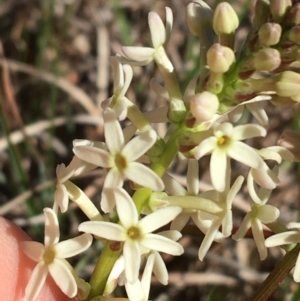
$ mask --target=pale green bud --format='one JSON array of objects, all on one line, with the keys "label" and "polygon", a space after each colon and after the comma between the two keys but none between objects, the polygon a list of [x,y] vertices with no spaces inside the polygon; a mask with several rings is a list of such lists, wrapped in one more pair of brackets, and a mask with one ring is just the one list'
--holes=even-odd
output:
[{"label": "pale green bud", "polygon": [[289,40],[293,42],[298,45],[300,44],[300,26],[298,25],[293,27],[289,30],[288,35]]},{"label": "pale green bud", "polygon": [[216,34],[220,36],[220,35],[227,34],[231,34],[235,32],[239,25],[239,21],[238,17],[236,13],[230,4],[226,2],[221,2],[223,3],[218,4],[215,10],[213,18],[213,28]]},{"label": "pale green bud", "polygon": [[276,95],[272,95],[272,99],[270,100],[273,105],[278,106],[290,106],[296,103],[295,102],[294,100],[293,100],[289,97],[285,97],[279,96],[275,94]]},{"label": "pale green bud", "polygon": [[198,1],[196,0],[191,3],[187,6],[186,15],[187,24],[189,29],[193,35],[198,36],[199,36],[208,31],[212,31],[211,32],[213,36],[212,28],[213,12],[211,8],[203,1],[199,0]]},{"label": "pale green bud", "polygon": [[204,92],[196,94],[190,98],[190,109],[191,113],[197,121],[198,122],[203,122],[212,119],[214,115],[217,111],[219,106],[219,101],[218,97],[214,94],[210,92],[206,91],[204,91]]},{"label": "pale green bud", "polygon": [[270,13],[270,7],[269,0],[257,0],[256,4],[255,5],[255,11],[254,16],[252,22],[254,30],[255,29],[259,29],[262,24],[266,23],[269,17]]},{"label": "pale green bud", "polygon": [[235,60],[235,55],[232,49],[228,47],[223,46],[218,43],[216,43],[211,46],[207,52],[207,66],[208,64],[210,70],[216,73],[223,73],[227,72],[232,64]]},{"label": "pale green bud", "polygon": [[300,3],[297,3],[292,7],[288,13],[286,20],[288,24],[299,25],[300,23]]},{"label": "pale green bud", "polygon": [[272,71],[273,70],[279,67],[281,62],[280,53],[277,49],[269,48],[265,48],[260,50],[254,55],[254,66],[256,70]]},{"label": "pale green bud", "polygon": [[271,13],[273,17],[273,20],[277,21],[278,20],[282,20],[282,19],[285,15],[287,11],[292,5],[292,1],[290,0],[270,0],[270,7]]},{"label": "pale green bud", "polygon": [[279,77],[279,79],[276,84],[275,87],[276,93],[280,96],[288,97],[292,97],[296,96],[300,94],[300,74],[297,73],[292,71],[284,71]]},{"label": "pale green bud", "polygon": [[279,41],[281,36],[282,30],[280,24],[276,23],[264,23],[260,28],[258,32],[259,40],[261,44],[267,46],[276,45]]}]

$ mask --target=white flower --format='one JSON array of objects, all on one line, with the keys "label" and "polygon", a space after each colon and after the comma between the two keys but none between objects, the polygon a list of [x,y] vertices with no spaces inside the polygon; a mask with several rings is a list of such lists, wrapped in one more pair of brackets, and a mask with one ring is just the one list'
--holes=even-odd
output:
[{"label": "white flower", "polygon": [[253,235],[261,260],[265,259],[267,255],[267,250],[265,244],[265,240],[263,230],[263,224],[267,224],[275,222],[279,216],[280,212],[279,209],[271,205],[266,204],[272,191],[261,187],[258,191],[254,184],[252,176],[248,175],[248,187],[249,193],[253,200],[250,211],[246,215],[240,227],[236,233],[232,237],[233,239],[238,240],[245,236],[249,228],[252,228]]},{"label": "white flower", "polygon": [[172,240],[157,234],[150,233],[173,220],[180,212],[182,208],[176,207],[169,207],[163,208],[152,213],[140,220],[137,210],[133,201],[126,191],[118,187],[116,187],[114,191],[117,212],[120,220],[120,224],[110,223],[112,222],[93,221],[85,222],[79,225],[79,230],[85,232],[110,240],[124,242],[123,253],[125,261],[125,273],[127,281],[133,283],[137,280],[141,259],[141,247],[153,250],[164,252],[173,255],[180,255],[184,252],[182,246]]},{"label": "white flower", "polygon": [[[300,243],[300,224],[298,223],[292,223],[293,227],[298,229],[297,230],[293,230],[273,235],[265,240],[265,246],[267,247],[271,247],[283,245],[296,243]],[[300,252],[297,258],[294,271],[293,276],[295,282],[300,282]]]},{"label": "white flower", "polygon": [[126,58],[121,59],[122,62],[142,66],[149,64],[153,59],[161,66],[165,68],[168,72],[172,72],[174,68],[172,64],[169,60],[165,52],[164,46],[169,39],[172,27],[173,19],[172,12],[170,8],[166,7],[166,25],[165,27],[162,21],[158,14],[154,12],[150,12],[148,18],[149,27],[150,29],[153,48],[149,47],[122,47],[122,52]]},{"label": "white flower", "polygon": [[69,199],[69,194],[65,184],[70,179],[84,173],[96,168],[97,166],[87,163],[75,156],[74,155],[72,160],[68,166],[65,166],[65,164],[59,164],[56,169],[57,183],[54,197],[54,201],[53,210],[57,213],[59,207],[62,213],[66,212],[68,207]]},{"label": "white flower", "polygon": [[208,138],[202,141],[196,149],[195,154],[195,158],[198,159],[207,154],[211,153],[210,170],[212,183],[217,191],[224,191],[225,187],[226,170],[230,168],[230,158],[234,159],[246,165],[256,169],[262,168],[264,162],[255,149],[240,141],[241,140],[252,138],[258,136],[266,136],[266,130],[262,127],[258,125],[242,125],[234,127],[231,123],[225,122],[227,123],[218,124],[214,129],[214,136]]},{"label": "white flower", "polygon": [[126,291],[130,301],[148,301],[149,294],[151,281],[151,276],[155,260],[155,255],[151,254],[147,259],[146,265],[140,282],[140,280],[138,280],[134,283],[133,284],[127,281],[125,281],[125,285]]},{"label": "white flower", "polygon": [[88,249],[92,242],[93,237],[89,234],[83,234],[77,237],[59,243],[59,229],[57,217],[54,211],[49,208],[44,208],[45,220],[45,232],[44,245],[38,242],[28,241],[21,243],[22,249],[27,256],[38,263],[34,269],[25,290],[25,297],[27,301],[35,301],[49,272],[55,282],[66,295],[71,298],[76,296],[78,291],[75,272],[69,263],[65,259],[76,255]]},{"label": "white flower", "polygon": [[160,177],[151,170],[151,169],[140,163],[135,161],[148,151],[154,144],[157,136],[155,131],[151,130],[142,133],[125,144],[124,136],[119,123],[114,112],[109,108],[107,108],[104,113],[104,131],[106,140],[107,150],[102,149],[92,146],[80,145],[74,147],[73,151],[78,157],[85,161],[104,168],[110,168],[105,178],[102,196],[101,207],[104,212],[110,212],[115,205],[111,196],[115,187],[121,187],[123,184],[125,178],[126,178],[142,186],[150,188],[155,191],[159,191],[163,190],[164,186]]},{"label": "white flower", "polygon": [[[198,251],[199,259],[202,260],[206,254],[211,245],[214,240],[217,241],[221,239],[222,237],[225,238],[231,235],[233,223],[232,214],[232,204],[233,200],[240,189],[244,179],[241,175],[235,181],[231,188],[229,187],[230,174],[228,174],[226,179],[226,183],[224,192],[220,192],[213,190],[204,192],[201,196],[210,200],[221,203],[223,207],[223,211],[218,214],[214,215],[203,212],[198,212],[198,221],[197,225],[205,234],[205,236]],[[218,230],[222,224],[222,234]]]},{"label": "white flower", "polygon": [[110,61],[112,65],[114,74],[114,81],[113,96],[108,99],[101,104],[102,108],[105,109],[108,107],[112,108],[115,112],[117,117],[121,120],[125,119],[127,115],[127,103],[129,100],[124,96],[127,91],[129,86],[132,79],[133,74],[132,67],[126,64],[122,65],[118,57],[110,57]]}]

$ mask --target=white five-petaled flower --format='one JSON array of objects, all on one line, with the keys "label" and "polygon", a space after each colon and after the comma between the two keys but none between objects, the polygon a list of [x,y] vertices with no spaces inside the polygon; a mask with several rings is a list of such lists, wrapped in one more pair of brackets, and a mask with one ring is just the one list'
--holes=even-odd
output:
[{"label": "white five-petaled flower", "polygon": [[240,227],[236,233],[232,237],[233,239],[238,240],[245,236],[249,228],[252,228],[253,235],[261,260],[264,260],[267,256],[267,250],[265,244],[265,239],[263,231],[263,224],[267,224],[275,222],[279,216],[280,212],[279,209],[271,205],[266,204],[271,194],[271,190],[263,188],[258,189],[254,183],[253,177],[249,174],[247,183],[248,187],[249,193],[253,201],[252,202],[251,209],[246,215]]},{"label": "white five-petaled flower", "polygon": [[114,112],[109,108],[107,108],[104,113],[104,128],[107,150],[98,148],[93,146],[80,145],[74,147],[73,151],[79,158],[89,163],[109,169],[105,179],[102,195],[101,207],[104,212],[108,212],[112,210],[115,204],[111,196],[114,188],[122,186],[125,178],[126,178],[142,186],[150,188],[155,191],[163,191],[164,185],[160,177],[149,168],[138,162],[134,162],[138,159],[152,147],[156,141],[157,134],[153,129],[142,133],[135,137],[126,144],[122,130]]},{"label": "white five-petaled flower", "polygon": [[150,12],[148,18],[149,27],[150,29],[153,48],[149,47],[122,47],[122,52],[126,58],[121,59],[122,62],[142,66],[149,64],[153,59],[161,66],[165,68],[169,72],[173,72],[173,66],[167,56],[165,52],[164,46],[169,39],[171,32],[173,21],[173,15],[171,9],[168,7],[166,7],[166,25],[165,27],[161,19],[158,14],[154,12]]},{"label": "white five-petaled flower", "polygon": [[124,120],[127,115],[127,103],[129,100],[124,96],[127,91],[129,86],[132,79],[133,74],[132,67],[126,64],[122,65],[118,57],[110,57],[110,61],[112,65],[114,74],[114,81],[113,96],[108,99],[101,104],[103,109],[106,109],[108,106],[114,110],[117,116],[120,120]]},{"label": "white five-petaled flower", "polygon": [[[300,224],[298,223],[290,223],[292,224],[288,227],[291,227],[295,229],[285,232],[276,234],[270,237],[265,240],[265,246],[267,247],[271,247],[283,245],[296,243],[300,243]],[[300,282],[300,252],[297,258],[294,271],[293,276],[295,282]]]},{"label": "white five-petaled flower", "polygon": [[234,127],[231,123],[225,122],[227,123],[217,124],[214,129],[214,135],[202,141],[195,150],[195,158],[199,159],[204,156],[211,153],[210,167],[210,171],[212,183],[217,191],[225,191],[225,181],[227,169],[230,169],[230,158],[234,159],[246,165],[256,169],[262,168],[264,162],[255,149],[240,141],[241,140],[247,139],[259,136],[266,136],[266,130],[262,127],[258,125],[241,125]]},{"label": "white five-petaled flower", "polygon": [[79,225],[79,231],[90,233],[109,240],[124,242],[123,253],[125,261],[125,274],[127,282],[134,283],[138,278],[138,272],[140,267],[142,247],[152,250],[164,252],[173,255],[180,255],[184,252],[182,246],[178,243],[161,235],[150,233],[168,223],[176,217],[182,209],[178,207],[168,207],[158,210],[139,220],[139,215],[133,201],[124,189],[116,187],[114,191],[114,194],[118,216],[120,220],[120,224],[110,223],[112,222],[93,221],[85,222]]},{"label": "white five-petaled flower", "polygon": [[49,272],[55,282],[66,295],[71,298],[77,295],[78,290],[75,272],[69,263],[65,259],[76,255],[88,249],[93,240],[92,235],[86,233],[74,238],[59,243],[59,228],[57,216],[53,210],[49,208],[44,208],[45,220],[45,232],[44,245],[38,242],[26,241],[21,243],[22,249],[27,256],[38,263],[34,269],[25,290],[25,295],[26,301],[35,301],[47,277]]}]

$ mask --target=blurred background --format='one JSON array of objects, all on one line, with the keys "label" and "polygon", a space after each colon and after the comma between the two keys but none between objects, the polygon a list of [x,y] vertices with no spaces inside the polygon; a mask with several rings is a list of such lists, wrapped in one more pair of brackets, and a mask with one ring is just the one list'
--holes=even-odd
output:
[{"label": "blurred background", "polygon": [[[189,33],[185,20],[185,7],[191,1],[183,0],[139,0],[87,0],[0,0],[0,201],[0,214],[21,226],[33,239],[41,241],[43,237],[43,207],[52,207],[56,182],[55,171],[57,164],[63,163],[68,164],[72,157],[72,139],[104,140],[100,103],[112,95],[112,74],[108,57],[120,52],[120,46],[150,45],[147,17],[151,9],[165,19],[165,6],[171,7],[174,15],[173,31],[167,50],[176,70],[183,90],[199,69],[199,45],[197,39]],[[238,243],[228,239],[222,244],[214,244],[202,263],[198,259],[198,249],[203,236],[191,225],[184,229],[184,237],[181,241],[185,248],[185,254],[179,258],[164,256],[170,275],[169,285],[165,288],[154,279],[149,299],[158,301],[185,300],[202,301],[215,300],[243,300],[250,297],[284,253],[278,248],[271,249],[266,260],[261,263],[251,235]],[[284,162],[280,176],[283,184],[272,195],[271,203],[281,209],[281,221],[298,221],[299,167]],[[160,76],[153,63],[143,68],[134,67],[134,78],[127,94],[128,98],[146,111],[164,105],[164,101],[148,89],[151,77]],[[284,128],[299,129],[299,118],[292,107],[277,107],[265,104],[270,120],[270,127],[268,137],[251,142],[258,148],[274,145]],[[98,169],[73,181],[94,201],[98,208],[103,181],[102,170]],[[240,19],[240,28],[237,34],[237,47],[250,30],[254,1],[236,0],[231,2]],[[87,218],[71,203],[70,210],[59,217],[61,221],[62,240],[76,235],[78,224]],[[95,242],[93,247],[83,257],[72,261],[81,276],[88,279],[102,246],[100,242]],[[300,291],[290,275],[269,300],[300,300]],[[239,226],[250,205],[244,188],[234,203],[235,227]],[[200,188],[204,191],[211,188],[207,170],[208,158],[200,159]],[[176,161],[169,172],[185,185],[186,162]],[[241,173],[246,174],[247,170],[237,166],[233,178]],[[124,296],[124,291],[122,287],[115,292],[116,296]],[[213,8],[221,1],[206,1]],[[245,121],[251,121],[251,116],[246,114]]]}]

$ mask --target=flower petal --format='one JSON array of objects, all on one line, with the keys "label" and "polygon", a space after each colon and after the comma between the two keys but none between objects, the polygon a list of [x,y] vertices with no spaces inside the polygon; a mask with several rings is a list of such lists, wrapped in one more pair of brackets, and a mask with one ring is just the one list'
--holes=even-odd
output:
[{"label": "flower petal", "polygon": [[126,278],[129,283],[134,283],[138,278],[139,271],[141,262],[141,256],[140,247],[138,243],[139,242],[132,240],[134,241],[127,241],[124,243],[123,252],[124,257],[125,261],[125,272]]},{"label": "flower petal", "polygon": [[46,247],[49,246],[56,244],[59,240],[59,236],[60,234],[59,229],[59,225],[57,217],[55,213],[52,209],[48,208],[44,208],[45,222],[45,227],[44,244]]},{"label": "flower petal", "polygon": [[217,145],[217,138],[215,137],[209,137],[201,142],[198,147],[197,147],[194,155],[197,160],[206,155],[210,153],[215,149],[216,149]]},{"label": "flower petal", "polygon": [[251,169],[250,172],[255,182],[261,186],[267,189],[273,190],[280,182],[280,181],[277,176],[272,170],[268,168],[268,167],[264,162],[264,164],[263,168],[255,169]]},{"label": "flower petal", "polygon": [[104,132],[106,143],[107,146],[111,155],[115,155],[117,153],[121,151],[124,146],[124,137],[122,131],[121,126],[114,111],[112,109],[108,108],[104,111],[103,115],[104,123]]},{"label": "flower petal", "polygon": [[125,286],[126,292],[128,296],[130,301],[141,301],[148,300],[148,297],[147,299],[142,285],[139,279],[133,283],[129,283],[131,282],[126,281]]},{"label": "flower petal", "polygon": [[169,7],[165,7],[166,11],[166,20],[165,33],[166,31],[165,43],[167,43],[170,37],[172,29],[173,23],[173,15],[172,11]]},{"label": "flower petal", "polygon": [[74,154],[84,161],[85,161],[94,165],[95,165],[106,168],[112,167],[110,153],[105,150],[101,149],[91,146],[77,146],[73,148],[73,150]]},{"label": "flower petal", "polygon": [[267,250],[265,244],[265,239],[264,237],[262,225],[259,219],[253,219],[251,224],[253,236],[260,256],[261,261],[262,260],[264,260],[267,256]]},{"label": "flower petal", "polygon": [[245,236],[248,230],[251,226],[251,220],[250,213],[247,213],[242,222],[242,223],[236,233],[233,235],[232,236],[233,239],[238,241],[239,240]]},{"label": "flower petal", "polygon": [[125,79],[124,84],[121,91],[120,92],[120,96],[124,96],[128,89],[130,85],[133,75],[133,70],[131,66],[127,64],[123,65],[123,71],[125,75]]},{"label": "flower petal", "polygon": [[227,149],[227,154],[233,159],[253,168],[257,169],[262,167],[264,163],[263,161],[256,151],[252,148],[244,143],[243,143],[239,141],[232,141],[232,145]]},{"label": "flower petal", "polygon": [[42,263],[41,262],[37,264],[32,272],[32,273],[26,287],[25,292],[25,296],[26,300],[31,301],[35,301],[37,298],[44,284],[48,274],[48,267]]},{"label": "flower petal", "polygon": [[86,233],[71,239],[69,239],[65,241],[60,242],[55,246],[56,256],[58,258],[68,258],[74,256],[83,252],[89,248],[93,240],[93,239],[92,235]]},{"label": "flower petal", "polygon": [[111,56],[109,59],[113,69],[114,83],[114,87],[113,91],[115,92],[121,90],[124,84],[124,75],[122,65],[120,62],[119,58],[115,56]]},{"label": "flower petal", "polygon": [[42,255],[45,248],[44,245],[38,242],[32,241],[23,241],[19,244],[21,244],[21,248],[24,253],[30,258],[34,261],[37,262],[39,261]]},{"label": "flower petal", "polygon": [[277,208],[271,205],[265,204],[267,205],[263,205],[258,208],[257,218],[263,223],[266,224],[271,223],[276,221],[280,214],[280,210]]},{"label": "flower petal", "polygon": [[198,254],[200,260],[202,261],[207,252],[211,245],[221,224],[222,220],[223,219],[218,218],[213,221],[204,238],[199,249]]},{"label": "flower petal", "polygon": [[190,214],[182,214],[178,216],[172,221],[170,228],[172,230],[176,230],[181,231],[185,226],[188,222],[190,218]]},{"label": "flower petal", "polygon": [[146,299],[144,300],[148,300],[150,287],[151,281],[151,277],[154,263],[155,259],[155,255],[153,254],[151,254],[147,259],[146,265],[145,267],[141,281],[144,291]]},{"label": "flower petal", "polygon": [[139,62],[145,62],[145,65],[149,63],[153,58],[153,57],[155,50],[154,48],[146,47],[124,47],[124,45],[121,49],[124,56],[128,59]]},{"label": "flower petal", "polygon": [[243,140],[255,137],[261,136],[265,136],[267,132],[266,129],[259,125],[252,124],[249,124],[245,125],[241,125],[234,127],[232,137],[230,137],[234,140]]},{"label": "flower petal", "polygon": [[142,229],[143,233],[150,233],[159,228],[165,225],[174,219],[182,210],[180,207],[170,206],[169,207],[165,207],[158,210],[146,216],[141,220],[139,222],[139,228]]},{"label": "flower petal", "polygon": [[127,237],[124,228],[120,225],[108,222],[96,221],[87,221],[89,222],[84,222],[79,225],[78,230],[79,231],[89,233],[109,240],[118,241],[125,241]]},{"label": "flower petal", "polygon": [[54,259],[54,261],[49,266],[49,272],[51,275],[54,281],[64,294],[71,298],[75,297],[77,294],[78,289],[77,286],[75,279],[72,273],[68,267],[65,260],[63,259]]},{"label": "flower petal", "polygon": [[294,271],[293,276],[294,281],[296,282],[300,282],[300,253],[297,258]]},{"label": "flower petal", "polygon": [[62,213],[66,212],[68,208],[69,199],[67,190],[65,185],[61,184],[58,184],[56,187],[55,193],[54,196],[54,201],[59,207]]},{"label": "flower petal", "polygon": [[102,210],[106,213],[112,211],[115,206],[115,201],[114,188],[108,187],[109,188],[104,187],[101,196],[101,200],[100,205]]},{"label": "flower petal", "polygon": [[298,231],[289,231],[277,234],[276,234],[266,239],[265,243],[266,247],[271,247],[289,244],[295,243],[299,243],[300,241],[300,232]]},{"label": "flower petal", "polygon": [[142,186],[148,187],[154,191],[161,191],[164,189],[164,185],[162,179],[154,172],[149,168],[142,164],[137,162],[130,162],[129,166],[123,171],[126,177],[130,180]]},{"label": "flower petal", "polygon": [[124,228],[128,229],[133,226],[136,226],[138,222],[138,213],[134,203],[132,199],[124,189],[120,188],[117,187],[114,192],[115,192],[115,199],[117,211],[120,221]]},{"label": "flower petal", "polygon": [[148,22],[151,34],[152,44],[154,48],[156,48],[164,44],[166,40],[166,33],[164,25],[159,15],[153,11],[148,14]]},{"label": "flower petal", "polygon": [[226,178],[226,171],[231,168],[230,167],[229,160],[226,155],[226,154],[223,150],[219,150],[217,149],[212,152],[210,163],[210,170],[211,180],[213,185],[217,191],[221,192],[225,190]]},{"label": "flower petal", "polygon": [[182,246],[178,243],[163,236],[156,234],[149,233],[144,236],[144,238],[140,241],[140,245],[151,250],[154,250],[162,252],[173,255],[181,255],[184,251]]},{"label": "flower petal", "polygon": [[161,284],[166,285],[168,284],[168,272],[165,263],[160,254],[156,251],[152,251],[155,256],[155,259],[153,268],[153,272],[156,277]]},{"label": "flower petal", "polygon": [[264,127],[267,127],[268,125],[268,117],[265,111],[261,106],[259,103],[257,103],[253,102],[255,103],[250,103],[246,105],[248,109],[254,117],[258,122],[258,123]]},{"label": "flower petal", "polygon": [[144,132],[134,138],[127,143],[124,147],[122,151],[122,154],[129,162],[134,161],[141,157],[144,154],[153,146],[156,141],[157,135],[155,131],[154,130],[151,130]]},{"label": "flower petal", "polygon": [[169,174],[165,173],[162,178],[163,182],[164,182],[165,188],[169,195],[180,195],[184,196],[187,192],[185,188],[179,183],[171,176]]},{"label": "flower petal", "polygon": [[122,187],[124,181],[124,177],[115,166],[108,171],[108,172],[105,178],[103,186],[105,188],[109,188]]},{"label": "flower petal", "polygon": [[189,159],[188,162],[187,181],[187,189],[188,193],[194,195],[198,195],[199,191],[199,168],[198,161],[193,159]]},{"label": "flower petal", "polygon": [[228,193],[227,195],[226,202],[228,207],[231,208],[231,207],[233,200],[237,194],[239,190],[240,190],[244,180],[244,178],[243,176],[239,176],[235,181]]}]

